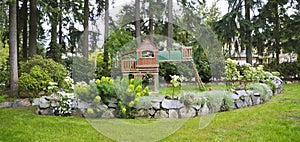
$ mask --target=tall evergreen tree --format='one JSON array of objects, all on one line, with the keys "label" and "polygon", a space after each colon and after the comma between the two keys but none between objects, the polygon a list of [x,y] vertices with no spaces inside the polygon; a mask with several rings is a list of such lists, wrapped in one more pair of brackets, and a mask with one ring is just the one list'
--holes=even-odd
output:
[{"label": "tall evergreen tree", "polygon": [[29,30],[29,57],[33,58],[32,57],[37,53],[37,25],[38,21],[37,4],[37,0],[30,0],[30,13]]},{"label": "tall evergreen tree", "polygon": [[84,57],[87,58],[88,58],[89,44],[88,45],[89,30],[88,25],[89,27],[89,0],[84,0],[84,31],[83,35],[84,33],[83,38],[84,38],[83,41],[82,52]]},{"label": "tall evergreen tree", "polygon": [[168,33],[167,46],[168,48],[172,48],[173,36],[173,12],[172,14],[173,3],[172,5],[173,0],[168,0]]},{"label": "tall evergreen tree", "polygon": [[[109,33],[109,0],[105,0],[105,25],[104,38],[104,42],[106,42],[110,39],[108,39]],[[109,62],[108,64],[109,60],[109,56],[108,52],[109,48],[105,43],[104,45],[104,54],[103,61],[105,64],[104,71],[106,72],[105,75],[108,76],[109,76],[109,68],[108,70]]]},{"label": "tall evergreen tree", "polygon": [[141,42],[141,32],[140,28],[141,30],[140,23],[140,0],[135,0],[135,32],[136,36],[135,36],[137,41],[137,45],[139,45]]},{"label": "tall evergreen tree", "polygon": [[18,76],[17,53],[18,55],[17,50],[17,2],[16,0],[12,0],[9,4],[9,47],[10,65],[10,97],[14,97],[18,92]]}]

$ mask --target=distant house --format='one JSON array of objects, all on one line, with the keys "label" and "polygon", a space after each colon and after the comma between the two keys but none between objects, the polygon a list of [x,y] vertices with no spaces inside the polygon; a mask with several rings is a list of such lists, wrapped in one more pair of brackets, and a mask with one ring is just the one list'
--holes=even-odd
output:
[{"label": "distant house", "polygon": [[[252,54],[252,63],[254,64],[258,64],[260,59],[261,59],[263,63],[268,64],[275,60],[275,56],[272,55],[274,54],[267,55],[269,56],[260,56],[256,54]],[[293,62],[297,61],[297,54],[293,53],[284,53],[280,52],[282,53],[279,56],[279,63],[288,62]],[[242,65],[246,63],[246,55],[245,50],[242,50],[239,54],[232,51],[230,52],[232,56],[231,58],[234,60],[235,60],[241,65]]]}]

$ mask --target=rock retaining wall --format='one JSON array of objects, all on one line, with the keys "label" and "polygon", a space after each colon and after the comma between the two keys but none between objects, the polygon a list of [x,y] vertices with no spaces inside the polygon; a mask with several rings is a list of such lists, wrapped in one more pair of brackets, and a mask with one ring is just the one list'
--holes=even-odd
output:
[{"label": "rock retaining wall", "polygon": [[[215,112],[216,111],[205,102],[201,105],[193,105],[188,107],[178,100],[173,100],[167,99],[163,97],[151,97],[146,99],[149,101],[143,101],[141,98],[139,105],[137,105],[137,112],[135,113],[135,117],[150,118],[188,118]],[[73,94],[68,94],[72,96],[70,98],[71,106],[70,110],[72,115],[77,116],[92,117],[111,118],[115,118],[118,107],[117,106],[118,101],[115,99],[110,100],[108,105],[101,103],[97,104],[97,109],[102,110],[102,112],[97,114],[91,114],[87,113],[89,108],[94,107],[95,104],[82,101],[78,100]],[[61,99],[58,98],[58,96],[43,96],[40,98],[34,98],[31,103],[28,99],[18,99],[13,102],[6,102],[0,103],[0,108],[17,107],[21,107],[36,106],[36,114],[45,115],[54,115],[55,109],[59,106]],[[230,93],[230,95],[234,100],[234,102],[230,109],[237,109],[245,107],[257,105],[266,102],[265,98],[260,94],[250,90],[240,90],[235,93]],[[282,87],[281,83],[277,83],[277,89],[273,91],[272,96],[282,92]]]}]

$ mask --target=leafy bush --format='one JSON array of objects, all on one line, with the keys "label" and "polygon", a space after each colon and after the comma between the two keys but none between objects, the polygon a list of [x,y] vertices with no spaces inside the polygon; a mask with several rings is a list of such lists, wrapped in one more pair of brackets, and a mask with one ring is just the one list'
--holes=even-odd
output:
[{"label": "leafy bush", "polygon": [[253,90],[255,92],[259,93],[261,96],[265,101],[269,100],[272,95],[272,91],[270,87],[267,85],[263,83],[253,83],[255,84],[250,84],[248,89]]},{"label": "leafy bush", "polygon": [[103,77],[105,76],[101,77],[101,80],[97,79],[96,82],[98,90],[99,93],[103,101],[103,102],[107,104],[109,100],[109,99],[113,98],[117,98],[114,88],[113,83],[113,79],[112,79],[108,77]]},{"label": "leafy bush", "polygon": [[195,92],[184,92],[182,96],[181,98],[180,96],[180,102],[184,104],[187,108],[191,108],[194,105],[198,105],[203,106],[205,103],[205,98],[202,97],[198,95],[197,96]]},{"label": "leafy bush", "polygon": [[214,112],[230,110],[231,106],[233,105],[234,101],[230,95],[229,92],[219,91],[210,91],[208,92],[203,92],[199,93],[191,92],[185,92],[180,99],[180,102],[184,104],[185,106],[189,108],[194,105],[199,105],[203,107],[205,103],[207,106],[212,109],[212,112]]},{"label": "leafy bush", "polygon": [[300,74],[300,62],[299,60],[295,62],[285,62],[278,65],[276,65],[273,63],[265,65],[268,71],[269,71],[276,74],[273,75],[277,76],[281,75],[280,76],[285,78],[286,79],[290,79],[299,78]]},{"label": "leafy bush", "polygon": [[63,83],[61,87],[63,88],[65,92],[69,92],[67,93],[73,92],[74,88],[74,83],[73,85],[74,81],[71,77],[67,76],[66,76]]},{"label": "leafy bush", "polygon": [[88,84],[87,84],[84,82],[78,82],[75,86],[74,91],[75,95],[80,99],[87,102],[92,102],[97,95],[98,97],[98,93],[97,84],[95,82],[91,82]]},{"label": "leafy bush", "polygon": [[120,78],[116,79],[114,84],[115,86],[116,92],[119,98],[119,102],[118,105],[120,109],[120,117],[128,118],[132,118],[134,117],[134,113],[136,110],[136,105],[139,101],[141,96],[145,96],[149,95],[149,88],[142,85],[142,80],[136,79],[129,79],[131,80],[125,79],[118,79]]},{"label": "leafy bush", "polygon": [[3,93],[4,92],[6,87],[9,87],[7,86],[9,83],[9,68],[8,61],[9,51],[8,49],[10,48],[1,48],[0,46],[0,93]]},{"label": "leafy bush", "polygon": [[4,94],[0,95],[0,103],[3,102],[5,102],[8,97],[6,94],[2,95]]},{"label": "leafy bush", "polygon": [[[35,67],[39,67],[41,69],[41,73],[44,75],[46,75],[47,76],[43,78],[39,78],[38,82],[42,82],[48,84],[49,80],[43,80],[46,79],[51,78],[51,82],[55,82],[58,83],[58,87],[63,87],[65,82],[65,80],[64,79],[68,76],[66,68],[61,64],[56,62],[51,59],[44,59],[40,56],[35,56],[35,57],[26,62],[21,62],[20,65],[21,66],[19,71],[23,74],[28,73],[26,74],[30,74],[31,70]],[[24,79],[25,78],[28,80],[33,80],[33,81],[35,80],[29,77],[31,76],[25,75]],[[29,92],[31,91],[29,90],[23,90]],[[45,88],[47,86],[42,86]],[[43,89],[44,88],[39,88],[39,89]],[[21,77],[19,78],[22,78],[22,74]]]},{"label": "leafy bush", "polygon": [[226,72],[226,80],[230,81],[239,80],[240,78],[240,73],[237,69],[238,64],[237,63],[237,62],[233,60],[232,61],[229,57],[226,61],[225,74]]},{"label": "leafy bush", "polygon": [[166,82],[172,81],[171,80],[170,74],[171,75],[179,74],[179,73],[175,63],[167,62],[160,62],[159,65],[159,74],[162,78],[163,76]]},{"label": "leafy bush", "polygon": [[219,91],[208,91],[210,92],[205,92],[198,94],[201,95],[205,98],[205,99],[208,106],[209,107],[212,109],[212,112],[216,112],[228,110],[230,109],[234,102],[234,101],[230,95],[229,96],[229,92]]},{"label": "leafy bush", "polygon": [[21,95],[25,95],[27,94],[31,96],[32,97],[38,97],[38,93],[48,86],[49,81],[50,82],[53,82],[53,80],[48,74],[48,73],[39,66],[33,66],[29,72],[30,73],[22,73],[18,81],[20,91]]},{"label": "leafy bush", "polygon": [[43,90],[47,92],[47,94],[57,93],[59,89],[57,85],[59,85],[55,82],[49,82],[47,88],[43,88],[45,89]]}]

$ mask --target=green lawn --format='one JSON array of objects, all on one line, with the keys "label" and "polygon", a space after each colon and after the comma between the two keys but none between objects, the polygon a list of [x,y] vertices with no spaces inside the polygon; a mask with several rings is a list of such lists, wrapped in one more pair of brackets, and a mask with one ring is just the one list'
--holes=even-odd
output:
[{"label": "green lawn", "polygon": [[[220,113],[216,114],[211,123],[205,129],[199,129],[199,121],[202,117],[197,117],[186,121],[180,129],[161,141],[247,141],[300,141],[300,84],[291,84],[287,85],[284,85],[284,93],[278,95],[274,97],[269,101],[264,104],[252,107]],[[84,118],[72,117],[38,116],[34,114],[34,108],[16,108],[12,109],[0,109],[0,141],[8,142],[17,141],[102,141],[112,141],[109,139],[102,135],[93,128]],[[130,120],[130,123],[146,124],[151,122],[154,120]]]}]

